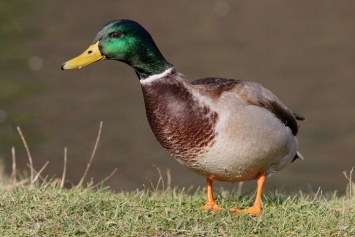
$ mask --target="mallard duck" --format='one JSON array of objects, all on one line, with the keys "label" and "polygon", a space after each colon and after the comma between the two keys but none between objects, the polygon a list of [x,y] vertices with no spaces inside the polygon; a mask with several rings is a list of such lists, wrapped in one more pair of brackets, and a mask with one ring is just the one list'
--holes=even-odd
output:
[{"label": "mallard duck", "polygon": [[146,113],[150,126],[159,143],[179,162],[191,170],[205,177],[207,181],[207,202],[200,209],[215,211],[222,210],[213,196],[212,185],[214,180],[229,182],[238,182],[257,179],[257,191],[255,201],[252,207],[245,209],[230,209],[230,213],[239,213],[260,214],[262,209],[261,198],[266,177],[271,174],[283,168],[298,158],[302,158],[301,154],[297,151],[298,141],[296,136],[298,132],[298,125],[296,120],[304,120],[303,117],[292,112],[269,90],[255,82],[211,77],[188,82],[183,74],[179,73],[163,56],[154,42],[150,34],[137,22],[130,20],[115,20],[107,23],[97,34],[90,47],[79,56],[61,65],[62,70],[79,68],[101,60],[114,60],[124,62],[133,68],[139,79],[144,97]]}]

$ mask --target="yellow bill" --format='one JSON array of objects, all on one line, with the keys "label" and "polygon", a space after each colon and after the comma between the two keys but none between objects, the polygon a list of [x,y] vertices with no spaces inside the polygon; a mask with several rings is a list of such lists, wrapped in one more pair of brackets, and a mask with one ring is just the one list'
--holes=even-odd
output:
[{"label": "yellow bill", "polygon": [[79,56],[68,61],[64,63],[61,67],[62,70],[75,69],[80,68],[95,62],[97,61],[104,60],[105,58],[105,56],[101,54],[101,53],[98,46],[99,42],[96,42],[96,43],[92,45],[80,55]]}]

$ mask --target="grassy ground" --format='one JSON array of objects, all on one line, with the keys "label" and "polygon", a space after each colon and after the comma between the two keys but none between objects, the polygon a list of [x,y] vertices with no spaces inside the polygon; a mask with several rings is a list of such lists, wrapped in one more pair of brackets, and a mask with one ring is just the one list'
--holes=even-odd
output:
[{"label": "grassy ground", "polygon": [[[39,187],[19,187],[0,191],[0,236],[164,236],[355,236],[355,199],[348,197],[329,196],[321,194],[308,196],[301,193],[290,196],[279,194],[268,194],[263,197],[264,210],[263,215],[256,217],[245,215],[232,215],[225,211],[214,213],[206,211],[196,210],[197,206],[203,205],[205,194],[203,190],[199,190],[194,193],[182,190],[170,189],[158,192],[144,191],[114,193],[103,189],[81,188],[61,189],[57,181],[53,181]],[[238,207],[245,207],[252,204],[253,196],[239,196],[235,194],[221,191],[217,196],[220,204],[225,208]]]},{"label": "grassy ground", "polygon": [[[63,188],[66,174],[67,148],[64,149],[64,164],[62,177],[48,181],[40,175],[46,167],[47,163],[37,172],[34,168],[31,154],[26,141],[19,127],[17,129],[27,152],[30,172],[26,175],[17,174],[15,148],[12,149],[13,159],[11,177],[7,176],[4,172],[4,167],[0,162],[0,236],[355,236],[355,185],[352,180],[353,168],[349,174],[343,173],[349,182],[347,195],[342,196],[331,194],[324,194],[320,191],[313,195],[300,193],[291,195],[283,193],[267,193],[263,198],[263,214],[259,216],[241,215],[232,215],[227,210],[233,207],[242,208],[250,206],[253,202],[253,194],[241,195],[221,190],[215,193],[221,207],[225,207],[226,211],[212,212],[199,210],[198,206],[203,206],[206,196],[206,191],[199,189],[195,191],[170,188],[170,183],[168,178],[167,189],[158,167],[160,178],[157,184],[152,186],[153,191],[145,190],[138,190],[134,192],[112,192],[104,188],[97,188],[99,184],[84,187],[83,182],[94,158],[101,133],[102,123],[100,127],[95,145],[89,162],[80,182],[72,188]],[[112,176],[115,170],[106,178],[103,182]]]}]

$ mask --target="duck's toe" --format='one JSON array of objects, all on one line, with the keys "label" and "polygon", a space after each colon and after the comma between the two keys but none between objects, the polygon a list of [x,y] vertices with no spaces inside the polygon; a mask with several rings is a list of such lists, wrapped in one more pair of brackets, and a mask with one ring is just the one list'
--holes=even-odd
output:
[{"label": "duck's toe", "polygon": [[225,209],[219,206],[218,205],[216,201],[212,202],[208,202],[204,205],[201,207],[199,208],[203,210],[218,211],[223,210]]},{"label": "duck's toe", "polygon": [[261,206],[257,207],[259,206],[252,206],[252,207],[245,209],[238,209],[234,208],[230,209],[230,213],[233,214],[244,214],[257,215],[261,215],[262,211],[261,213]]}]

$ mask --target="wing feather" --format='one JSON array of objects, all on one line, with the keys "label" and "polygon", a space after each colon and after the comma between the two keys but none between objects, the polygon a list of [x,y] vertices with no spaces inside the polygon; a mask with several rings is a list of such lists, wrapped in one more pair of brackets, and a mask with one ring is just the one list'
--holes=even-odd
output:
[{"label": "wing feather", "polygon": [[243,100],[246,105],[254,105],[262,107],[266,109],[275,114],[275,116],[281,120],[285,125],[289,127],[295,136],[298,132],[298,125],[296,120],[306,120],[303,116],[294,113],[290,110],[270,91],[264,87],[257,83],[248,81],[237,80],[221,78],[216,78],[210,77],[196,80],[191,83],[194,87],[207,92],[211,94],[212,96],[217,97],[221,96],[222,93],[229,91],[234,93]]}]

